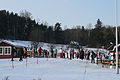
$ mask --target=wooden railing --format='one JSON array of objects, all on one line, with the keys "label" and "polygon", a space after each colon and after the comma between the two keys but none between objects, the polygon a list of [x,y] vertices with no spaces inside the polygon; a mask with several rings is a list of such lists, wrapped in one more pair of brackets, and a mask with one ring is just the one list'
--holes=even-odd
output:
[{"label": "wooden railing", "polygon": [[[97,59],[96,63],[99,64],[101,63],[103,68],[105,66],[107,65],[108,66],[112,65],[113,66],[117,65],[116,64],[116,60],[114,59],[101,59],[103,60]],[[119,66],[120,68],[120,58],[118,64]]]}]

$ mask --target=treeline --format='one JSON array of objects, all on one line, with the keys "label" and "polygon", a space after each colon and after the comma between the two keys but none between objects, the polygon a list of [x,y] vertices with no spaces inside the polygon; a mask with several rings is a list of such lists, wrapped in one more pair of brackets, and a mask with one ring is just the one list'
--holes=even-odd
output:
[{"label": "treeline", "polygon": [[[49,25],[45,23],[41,23],[37,22],[36,21],[32,19],[31,13],[30,13],[27,11],[23,11],[19,14],[11,12],[5,10],[1,10],[0,13],[0,38],[3,39],[8,39],[21,40],[25,40],[38,41],[52,43],[68,44],[71,42],[69,41],[74,41],[79,42],[80,46],[81,45],[92,47],[98,47],[105,46],[107,48],[110,44],[110,42],[115,43],[115,27],[113,26],[103,26],[101,21],[98,19],[95,25],[95,28],[91,28],[91,25],[88,25],[88,28],[86,28],[83,26],[75,26],[75,27],[71,29],[67,29],[63,30],[61,26],[61,23],[58,22],[52,26],[49,26]],[[118,27],[118,34],[120,33],[120,27]],[[119,36],[118,39],[119,41],[120,39],[120,35],[117,36]]]}]

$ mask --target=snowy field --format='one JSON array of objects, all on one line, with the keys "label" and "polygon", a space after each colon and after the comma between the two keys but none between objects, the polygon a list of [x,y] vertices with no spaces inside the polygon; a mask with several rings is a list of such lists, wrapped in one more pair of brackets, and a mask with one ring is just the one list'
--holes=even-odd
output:
[{"label": "snowy field", "polygon": [[76,59],[72,60],[66,59],[55,58],[57,59],[48,58],[50,59],[44,58],[27,58],[27,60],[25,59],[21,62],[16,58],[14,62],[13,60],[14,68],[12,65],[12,61],[11,63],[10,59],[0,59],[0,80],[5,80],[5,77],[8,77],[8,80],[120,80],[120,74],[116,74],[115,69],[106,68],[102,68],[101,65],[93,64],[92,65],[89,61]]}]

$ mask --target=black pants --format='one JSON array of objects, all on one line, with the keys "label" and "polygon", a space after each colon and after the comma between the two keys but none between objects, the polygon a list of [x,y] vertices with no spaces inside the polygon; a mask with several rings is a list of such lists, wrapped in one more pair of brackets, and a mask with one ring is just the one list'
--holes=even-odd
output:
[{"label": "black pants", "polygon": [[70,54],[70,59],[72,59],[72,54]]},{"label": "black pants", "polygon": [[95,63],[95,59],[93,57],[91,60],[91,63]]},{"label": "black pants", "polygon": [[22,61],[22,57],[21,55],[19,61]]}]

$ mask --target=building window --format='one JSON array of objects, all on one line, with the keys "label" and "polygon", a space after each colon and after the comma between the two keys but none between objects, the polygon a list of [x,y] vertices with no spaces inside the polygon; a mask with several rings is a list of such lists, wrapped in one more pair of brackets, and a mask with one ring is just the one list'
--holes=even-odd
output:
[{"label": "building window", "polygon": [[4,48],[5,52],[6,55],[7,53],[7,48]]},{"label": "building window", "polygon": [[3,49],[4,48],[0,47],[0,55],[3,55]]},{"label": "building window", "polygon": [[3,54],[7,55],[10,55],[11,53],[11,47],[5,47],[4,49],[5,53]]},{"label": "building window", "polygon": [[11,55],[11,46],[4,46],[0,47],[0,55],[4,55],[2,54],[7,55]]},{"label": "building window", "polygon": [[8,53],[12,54],[11,53],[11,48],[8,48]]}]

